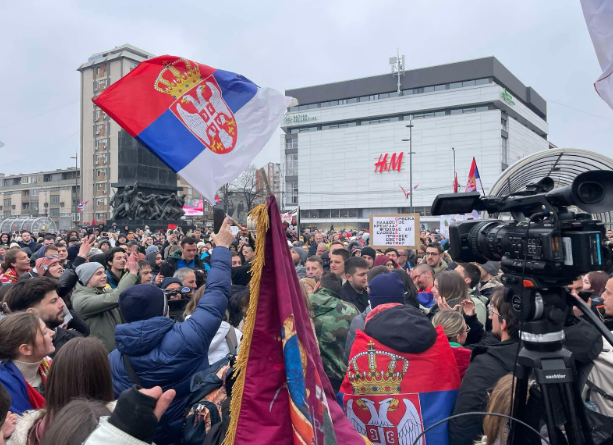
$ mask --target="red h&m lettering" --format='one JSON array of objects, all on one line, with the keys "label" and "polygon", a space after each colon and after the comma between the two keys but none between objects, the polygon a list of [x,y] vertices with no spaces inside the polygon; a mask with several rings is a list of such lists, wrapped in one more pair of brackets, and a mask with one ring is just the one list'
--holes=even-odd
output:
[{"label": "red h&m lettering", "polygon": [[392,154],[391,159],[388,165],[388,154],[380,154],[379,159],[375,164],[375,172],[379,172],[382,173],[386,171],[390,171],[395,170],[400,172],[402,164],[403,154],[402,152],[397,155],[396,153]]}]

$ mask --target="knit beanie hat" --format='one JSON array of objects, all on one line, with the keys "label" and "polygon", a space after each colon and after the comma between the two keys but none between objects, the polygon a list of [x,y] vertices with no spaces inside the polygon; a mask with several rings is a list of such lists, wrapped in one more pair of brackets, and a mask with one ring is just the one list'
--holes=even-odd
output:
[{"label": "knit beanie hat", "polygon": [[500,269],[500,264],[496,261],[489,261],[484,264],[480,265],[485,271],[494,276],[498,276],[497,275]]},{"label": "knit beanie hat", "polygon": [[167,277],[166,279],[165,277],[161,284],[161,289],[166,289],[170,284],[175,283],[179,284],[180,286],[184,286],[183,285],[182,281],[177,278],[171,277]]},{"label": "knit beanie hat", "polygon": [[376,254],[375,250],[371,247],[367,247],[369,246],[362,248],[361,252],[361,256],[365,256],[366,255],[370,257],[374,260],[376,258]]},{"label": "knit beanie hat", "polygon": [[44,257],[37,259],[35,265],[37,271],[40,276],[43,276],[49,268],[50,267],[54,264],[59,262],[60,261],[58,257],[54,256],[53,258],[49,258],[45,255]]},{"label": "knit beanie hat", "polygon": [[155,317],[165,316],[168,308],[166,298],[163,291],[156,286],[149,284],[141,284],[130,287],[122,292],[119,297],[119,307],[125,319],[128,323],[149,319]]},{"label": "knit beanie hat", "polygon": [[372,309],[381,304],[396,303],[405,304],[404,284],[397,274],[379,274],[369,284],[369,297]]},{"label": "knit beanie hat", "polygon": [[307,260],[308,256],[307,252],[302,248],[300,247],[292,247],[291,250],[296,252],[298,254],[302,265],[305,265]]},{"label": "knit beanie hat", "polygon": [[104,267],[102,264],[95,262],[90,262],[81,265],[76,268],[76,272],[80,282],[86,286],[95,272],[101,268],[104,269]]}]

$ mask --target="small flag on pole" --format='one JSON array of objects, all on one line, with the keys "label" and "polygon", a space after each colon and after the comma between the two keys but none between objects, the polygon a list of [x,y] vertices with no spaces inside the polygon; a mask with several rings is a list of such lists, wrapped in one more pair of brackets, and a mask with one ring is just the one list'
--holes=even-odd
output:
[{"label": "small flag on pole", "polygon": [[221,203],[219,196],[220,195],[215,195],[215,205],[220,205]]},{"label": "small flag on pole", "polygon": [[476,191],[480,188],[482,188],[481,180],[480,177],[475,158],[473,157],[470,170],[467,184],[464,192],[472,192]]},{"label": "small flag on pole", "polygon": [[407,192],[401,185],[400,187],[402,190],[405,196],[405,199],[409,200],[408,199],[411,194],[412,193],[418,189],[419,184],[415,184],[417,185],[413,186],[413,190]]},{"label": "small flag on pole", "polygon": [[286,110],[296,100],[269,88],[259,87],[242,75],[214,68],[180,57],[165,55],[142,62],[127,75],[106,89],[94,102],[132,136],[147,147],[213,204],[216,191],[222,186],[236,179],[266,144],[283,119]]},{"label": "small flag on pole", "polygon": [[83,211],[85,207],[88,203],[88,201],[84,201],[86,202],[80,202],[77,208],[77,211]]}]

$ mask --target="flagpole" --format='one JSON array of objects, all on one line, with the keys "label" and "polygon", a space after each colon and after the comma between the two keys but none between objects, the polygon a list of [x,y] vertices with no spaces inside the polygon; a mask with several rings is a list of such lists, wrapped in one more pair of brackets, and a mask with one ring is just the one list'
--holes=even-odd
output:
[{"label": "flagpole", "polygon": [[[486,195],[483,185],[483,181],[481,177],[481,173],[479,170],[479,174],[480,182],[482,188],[483,196],[487,196]],[[475,165],[478,172],[478,167],[476,163],[476,158],[475,161]]]},{"label": "flagpole", "polygon": [[455,148],[453,147],[451,147],[453,154],[453,161],[454,179],[454,194],[455,192],[455,187],[456,169],[456,157]]}]

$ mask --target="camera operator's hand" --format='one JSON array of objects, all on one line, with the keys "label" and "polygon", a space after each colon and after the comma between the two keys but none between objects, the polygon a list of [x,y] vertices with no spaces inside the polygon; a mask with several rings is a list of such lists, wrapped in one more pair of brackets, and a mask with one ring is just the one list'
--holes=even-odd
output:
[{"label": "camera operator's hand", "polygon": [[473,301],[469,299],[466,299],[461,301],[461,305],[463,309],[464,314],[468,316],[473,316],[475,313],[475,305]]},{"label": "camera operator's hand", "polygon": [[230,217],[227,216],[224,221],[218,233],[216,234],[211,234],[211,237],[216,246],[220,247],[224,247],[228,248],[232,244],[234,237],[231,230],[230,221]]},{"label": "camera operator's hand", "polygon": [[159,285],[158,286],[161,284],[165,277],[161,274],[157,274],[155,280],[155,285]]},{"label": "camera operator's hand", "polygon": [[130,254],[127,260],[127,267],[128,271],[134,275],[137,275],[139,270],[138,263],[138,257],[136,254],[132,253],[133,254]]}]

